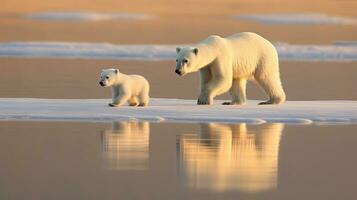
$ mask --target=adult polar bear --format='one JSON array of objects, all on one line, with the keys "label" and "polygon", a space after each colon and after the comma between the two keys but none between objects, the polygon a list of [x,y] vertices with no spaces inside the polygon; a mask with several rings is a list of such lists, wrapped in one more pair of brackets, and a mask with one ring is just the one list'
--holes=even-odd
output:
[{"label": "adult polar bear", "polygon": [[229,90],[232,98],[232,102],[225,102],[224,105],[243,104],[246,102],[246,86],[247,80],[255,80],[265,91],[269,95],[269,100],[259,104],[279,104],[285,102],[285,94],[280,81],[278,55],[276,49],[271,43],[262,37],[254,33],[246,32],[241,32],[225,38],[218,36],[211,36],[192,47],[177,48],[176,68],[175,72],[180,75],[194,72],[199,70],[201,82],[200,94],[197,104],[212,104],[214,97],[228,91]]}]

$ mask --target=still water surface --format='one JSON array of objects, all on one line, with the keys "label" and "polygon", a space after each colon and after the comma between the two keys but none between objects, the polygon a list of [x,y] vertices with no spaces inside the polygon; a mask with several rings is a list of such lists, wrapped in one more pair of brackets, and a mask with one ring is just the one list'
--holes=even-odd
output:
[{"label": "still water surface", "polygon": [[71,122],[0,122],[0,199],[179,199],[354,199],[357,162],[355,155],[357,151],[355,130],[357,125],[315,125],[265,124],[260,125],[204,123],[200,124],[151,123],[145,122],[81,123]]}]

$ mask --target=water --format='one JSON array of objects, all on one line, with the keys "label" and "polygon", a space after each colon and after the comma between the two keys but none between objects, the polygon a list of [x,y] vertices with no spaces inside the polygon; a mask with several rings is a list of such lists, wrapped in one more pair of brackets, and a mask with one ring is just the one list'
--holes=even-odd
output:
[{"label": "water", "polygon": [[[101,70],[108,67],[118,67],[122,73],[131,74],[140,74],[147,78],[150,83],[150,97],[164,98],[197,99],[199,94],[199,74],[195,73],[189,74],[183,77],[179,77],[174,71],[175,61],[131,61],[97,60],[33,59],[22,59],[0,58],[1,67],[0,80],[0,97],[5,97],[20,98],[24,97],[37,98],[79,98],[83,99],[94,98],[111,98],[111,92],[109,88],[106,89],[99,86],[98,82]],[[356,83],[356,78],[357,68],[355,62],[281,62],[280,67],[282,82],[287,95],[287,100],[357,100]],[[257,84],[250,80],[247,86],[247,95],[248,99],[256,99],[263,100],[267,98],[265,94]],[[226,94],[216,97],[222,99],[229,99],[228,91]],[[15,77],[16,83],[13,82]]]},{"label": "water", "polygon": [[354,184],[357,177],[355,170],[357,166],[357,160],[354,155],[357,150],[355,132],[357,125],[298,125],[276,124],[249,125],[245,124],[184,124],[137,122],[92,123],[37,122],[0,122],[0,199],[179,199],[313,199],[352,199],[355,193]]}]

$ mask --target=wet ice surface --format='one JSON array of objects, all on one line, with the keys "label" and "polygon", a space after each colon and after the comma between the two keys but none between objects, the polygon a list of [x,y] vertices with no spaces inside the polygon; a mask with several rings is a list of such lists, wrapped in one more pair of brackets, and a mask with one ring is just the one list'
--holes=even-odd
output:
[{"label": "wet ice surface", "polygon": [[[73,58],[90,59],[108,59],[131,60],[173,60],[176,55],[175,49],[180,44],[164,45],[153,44],[131,45],[126,45],[107,43],[95,43],[73,42],[47,42],[29,41],[27,42],[15,41],[13,42],[6,42],[0,43],[0,57],[31,58],[64,58],[69,59]],[[280,42],[274,44],[278,51],[280,60],[293,61],[357,61],[357,48],[356,41],[340,41],[330,45],[319,45],[309,44],[303,45]]]},{"label": "wet ice surface", "polygon": [[126,105],[121,107],[108,107],[109,99],[42,99],[20,98],[0,98],[0,120],[12,120],[31,121],[35,120],[46,121],[101,121],[124,120],[145,120],[161,122],[212,122],[235,123],[244,123],[257,124],[269,122],[294,123],[300,124],[319,123],[340,123],[345,124],[357,122],[357,101],[289,101],[279,105],[267,105],[263,106],[257,105],[260,101],[248,101],[247,105],[241,106],[232,106],[220,105],[225,101],[220,100],[216,100],[214,105],[210,106],[206,105],[200,106],[196,105],[196,100],[171,99],[159,98],[152,98],[149,107],[130,107]]},{"label": "wet ice surface", "polygon": [[0,122],[1,132],[0,136],[1,176],[0,185],[3,191],[0,195],[2,199],[48,199],[54,196],[63,199],[220,199],[257,198],[262,196],[266,199],[286,199],[290,197],[305,199],[353,199],[355,193],[354,184],[355,180],[354,176],[357,163],[354,154],[357,149],[354,144],[356,125],[333,125],[325,126],[272,123],[253,125],[242,123],[235,124],[205,123],[195,124],[151,123],[143,121],[118,121],[107,123],[43,122]]}]

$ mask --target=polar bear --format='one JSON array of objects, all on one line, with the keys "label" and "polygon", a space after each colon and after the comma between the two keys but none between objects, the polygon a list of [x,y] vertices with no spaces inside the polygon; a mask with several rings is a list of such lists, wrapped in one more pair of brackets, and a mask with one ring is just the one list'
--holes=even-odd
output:
[{"label": "polar bear", "polygon": [[131,106],[147,106],[149,102],[149,84],[147,80],[143,77],[138,75],[128,75],[120,73],[118,69],[114,69],[105,69],[101,72],[99,84],[103,87],[112,87],[112,103],[109,103],[109,106],[114,107],[123,105],[126,101]]},{"label": "polar bear", "polygon": [[181,48],[177,48],[176,67],[175,72],[181,76],[193,72],[200,71],[200,93],[197,104],[212,104],[214,97],[223,93],[229,90],[231,97],[231,102],[225,102],[224,105],[243,104],[246,102],[246,86],[247,80],[255,80],[264,90],[269,95],[269,100],[259,103],[260,105],[267,104],[279,104],[284,102],[286,97],[280,80],[278,55],[274,46],[268,41],[262,37],[254,33],[246,32],[241,32],[225,38],[216,35],[210,36],[206,39],[195,45],[190,47]]}]

